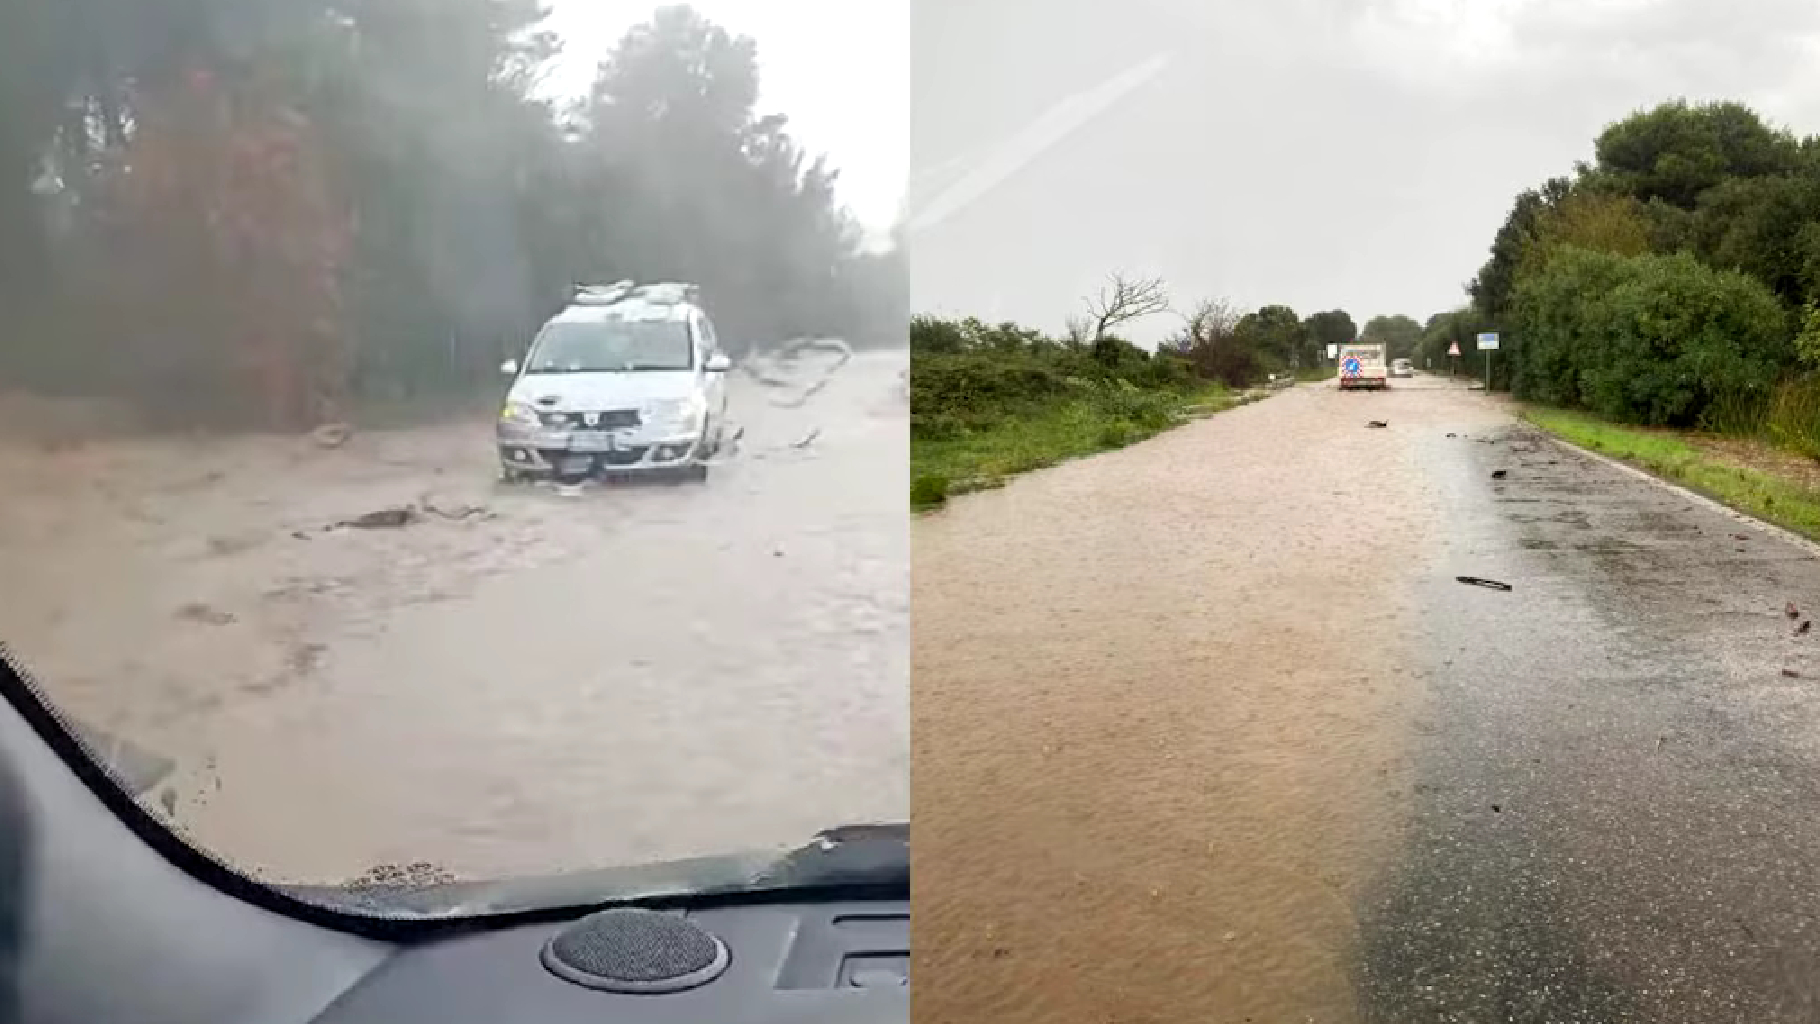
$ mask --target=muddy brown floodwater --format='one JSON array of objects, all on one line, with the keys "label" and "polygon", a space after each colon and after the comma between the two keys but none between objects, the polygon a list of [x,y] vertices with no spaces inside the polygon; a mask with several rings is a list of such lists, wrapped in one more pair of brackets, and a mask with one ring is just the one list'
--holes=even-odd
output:
[{"label": "muddy brown floodwater", "polygon": [[1348,394],[1309,385],[1165,434],[1139,446],[1024,477],[1001,490],[966,497],[913,526],[918,1022],[1346,1022],[1360,1019],[1352,984],[1360,926],[1353,911],[1380,861],[1394,856],[1411,780],[1410,729],[1422,691],[1413,582],[1442,508],[1398,428],[1503,422],[1509,415],[1486,397],[1422,377],[1385,394]]},{"label": "muddy brown floodwater", "polygon": [[[577,496],[495,483],[490,419],[419,429],[358,433],[340,450],[276,437],[110,439],[40,430],[68,410],[15,400],[0,427],[0,635],[62,707],[180,762],[177,777],[149,803],[225,860],[278,881],[338,883],[380,864],[429,862],[461,878],[544,873],[801,843],[820,827],[908,816],[908,605],[905,353],[859,355],[800,408],[742,376],[731,389],[732,415],[748,429],[743,455],[703,485],[631,485],[589,489]],[[425,502],[450,513],[397,529],[322,531],[325,525],[383,507]]]}]

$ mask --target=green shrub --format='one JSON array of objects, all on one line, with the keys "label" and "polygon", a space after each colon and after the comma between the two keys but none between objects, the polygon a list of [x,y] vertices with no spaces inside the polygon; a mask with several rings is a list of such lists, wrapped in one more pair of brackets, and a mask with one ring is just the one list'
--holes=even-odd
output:
[{"label": "green shrub", "polygon": [[936,507],[946,502],[950,488],[950,480],[946,475],[938,473],[924,473],[914,477],[911,484],[910,497],[912,508],[918,510]]},{"label": "green shrub", "polygon": [[1614,421],[1659,425],[1693,425],[1722,397],[1735,401],[1765,398],[1790,356],[1783,310],[1766,287],[1741,273],[1709,269],[1689,255],[1623,257],[1567,247],[1518,282],[1513,308],[1517,393],[1522,397],[1562,406],[1580,405]]},{"label": "green shrub", "polygon": [[1113,449],[1126,447],[1135,440],[1136,432],[1131,424],[1120,421],[1114,421],[1106,424],[1101,430],[1098,440],[1099,445],[1104,448]]}]

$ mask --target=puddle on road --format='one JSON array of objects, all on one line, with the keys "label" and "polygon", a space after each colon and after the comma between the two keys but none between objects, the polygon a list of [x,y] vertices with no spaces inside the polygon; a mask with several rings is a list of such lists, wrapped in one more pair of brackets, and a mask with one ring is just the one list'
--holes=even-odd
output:
[{"label": "puddle on road", "polygon": [[[1356,1021],[1357,905],[1377,870],[1395,856],[1410,785],[1409,738],[1422,694],[1410,584],[1439,511],[1414,452],[1426,427],[1484,426],[1503,417],[1476,395],[1405,391],[1359,396],[1303,388],[1181,429],[1119,453],[1057,468],[972,497],[915,524],[915,773],[917,834],[919,1018],[935,1022],[1177,1021],[1181,1020]],[[1392,433],[1356,429],[1367,414],[1397,424]]]},{"label": "puddle on road", "polygon": [[[490,420],[360,434],[335,451],[290,438],[94,440],[60,451],[0,442],[0,560],[10,584],[0,602],[0,631],[56,700],[90,721],[180,761],[172,802],[178,822],[228,861],[288,882],[338,882],[381,864],[434,863],[461,876],[542,873],[796,843],[828,825],[907,817],[908,556],[904,473],[908,410],[899,388],[904,353],[862,353],[801,407],[781,408],[760,385],[735,380],[732,407],[747,430],[747,457],[701,484],[600,486],[566,501],[547,489],[495,485]],[[438,509],[485,508],[487,516],[424,516],[406,526],[321,531],[370,510],[429,504]]]}]

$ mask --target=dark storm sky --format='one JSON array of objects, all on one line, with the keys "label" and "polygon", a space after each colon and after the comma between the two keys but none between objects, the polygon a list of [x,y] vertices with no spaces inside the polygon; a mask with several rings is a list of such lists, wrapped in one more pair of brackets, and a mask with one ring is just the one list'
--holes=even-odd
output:
[{"label": "dark storm sky", "polygon": [[[1590,157],[1593,138],[1606,123],[1667,98],[1740,99],[1800,133],[1820,132],[1820,3],[1802,0],[1271,0],[915,0],[912,6],[911,216],[928,215],[913,233],[913,293],[917,310],[1015,319],[1054,329],[1111,270],[1163,275],[1181,306],[1210,295],[1248,306],[1285,302],[1301,313],[1344,307],[1360,323],[1375,313],[1427,315],[1459,303],[1515,193]],[[1174,325],[1159,319],[1137,334],[1155,336]],[[1019,140],[1046,113],[1049,131]]]}]

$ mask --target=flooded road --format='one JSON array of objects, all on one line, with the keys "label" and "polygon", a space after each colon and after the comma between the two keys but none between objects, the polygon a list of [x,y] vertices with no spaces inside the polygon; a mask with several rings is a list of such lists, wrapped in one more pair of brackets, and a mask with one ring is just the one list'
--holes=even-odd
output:
[{"label": "flooded road", "polygon": [[[10,584],[0,599],[0,634],[62,707],[180,762],[178,776],[150,802],[223,859],[278,881],[340,882],[380,864],[427,862],[460,878],[542,873],[799,843],[823,826],[908,816],[908,551],[905,521],[907,410],[901,353],[861,353],[807,402],[736,376],[729,407],[746,432],[742,455],[701,484],[594,486],[577,495],[495,482],[490,418],[437,427],[355,434],[341,449],[324,450],[305,437],[0,443],[0,561]],[[397,529],[322,529],[365,512],[412,503],[440,512]]]},{"label": "flooded road", "polygon": [[[1820,561],[1806,547],[1529,433],[1497,399],[1422,377],[1376,395],[1305,386],[1106,456],[1067,465],[958,502],[914,526],[919,1021],[1543,1022],[1813,1020],[1820,932],[1820,646],[1783,614],[1787,600],[1820,612]],[[1459,584],[1461,574],[1512,583],[1508,592]]]}]

